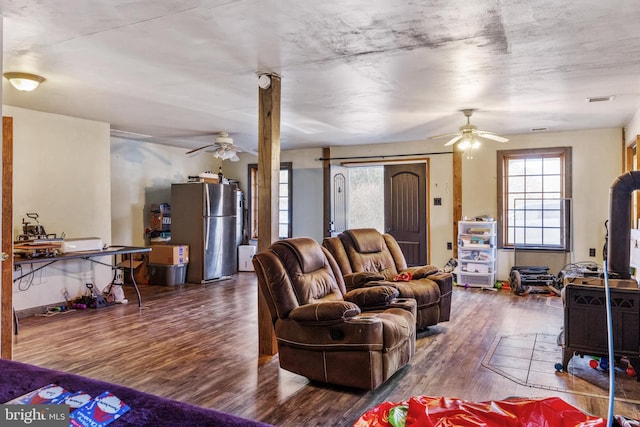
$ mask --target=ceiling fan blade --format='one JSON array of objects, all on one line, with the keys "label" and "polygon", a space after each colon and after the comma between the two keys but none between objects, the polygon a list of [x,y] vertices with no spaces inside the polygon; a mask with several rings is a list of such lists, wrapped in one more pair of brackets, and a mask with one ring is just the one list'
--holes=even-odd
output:
[{"label": "ceiling fan blade", "polygon": [[509,141],[509,139],[507,138],[502,137],[491,132],[483,131],[478,131],[474,133],[481,137],[493,140],[499,142],[503,143]]},{"label": "ceiling fan blade", "polygon": [[449,146],[454,144],[460,140],[463,136],[464,135],[457,134],[457,135],[446,143],[445,142],[444,146]]},{"label": "ceiling fan blade", "polygon": [[215,146],[215,144],[211,144],[204,146],[191,150],[185,153],[188,154],[192,154],[201,150],[211,147]]},{"label": "ceiling fan blade", "polygon": [[459,133],[447,133],[449,134],[444,134],[432,136],[431,136],[426,139],[434,139],[448,137],[459,135]]}]

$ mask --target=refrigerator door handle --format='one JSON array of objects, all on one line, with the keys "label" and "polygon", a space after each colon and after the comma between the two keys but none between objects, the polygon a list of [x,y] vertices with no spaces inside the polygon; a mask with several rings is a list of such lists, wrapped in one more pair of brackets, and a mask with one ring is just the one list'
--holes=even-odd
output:
[{"label": "refrigerator door handle", "polygon": [[[205,182],[206,207],[206,217],[208,217],[211,213],[211,204],[210,200],[209,187]],[[206,229],[205,250],[208,250],[209,241],[210,229],[210,221],[206,220]]]},{"label": "refrigerator door handle", "polygon": [[210,199],[209,188],[207,183],[205,183],[205,189],[204,187],[206,198],[205,196],[206,202],[206,211],[205,216],[207,216],[211,215],[211,203]]},{"label": "refrigerator door handle", "polygon": [[209,218],[207,218],[206,223],[205,247],[205,251],[207,251],[209,249],[209,245],[210,227],[210,222]]}]

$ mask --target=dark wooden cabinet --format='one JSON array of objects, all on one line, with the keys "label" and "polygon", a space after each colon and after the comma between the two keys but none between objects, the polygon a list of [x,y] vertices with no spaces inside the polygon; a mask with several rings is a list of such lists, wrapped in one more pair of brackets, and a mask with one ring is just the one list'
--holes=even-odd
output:
[{"label": "dark wooden cabinet", "polygon": [[[565,343],[563,351],[563,366],[566,371],[569,360],[576,354],[606,357],[608,355],[607,334],[606,299],[604,283],[599,279],[590,279],[584,283],[573,283],[565,286]],[[616,357],[627,356],[638,373],[640,349],[640,291],[634,281],[612,281],[610,283],[612,314],[612,323],[614,354]]]}]

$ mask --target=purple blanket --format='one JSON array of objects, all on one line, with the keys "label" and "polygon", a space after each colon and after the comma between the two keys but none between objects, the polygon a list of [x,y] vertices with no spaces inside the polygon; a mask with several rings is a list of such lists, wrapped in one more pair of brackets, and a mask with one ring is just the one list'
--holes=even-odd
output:
[{"label": "purple blanket", "polygon": [[0,403],[6,402],[50,383],[54,383],[72,392],[83,390],[95,397],[106,390],[110,391],[130,406],[131,410],[112,423],[113,427],[126,426],[245,426],[249,427],[258,426],[268,426],[268,424],[241,418],[233,415],[156,396],[129,388],[76,375],[52,370],[18,362],[0,359]]}]

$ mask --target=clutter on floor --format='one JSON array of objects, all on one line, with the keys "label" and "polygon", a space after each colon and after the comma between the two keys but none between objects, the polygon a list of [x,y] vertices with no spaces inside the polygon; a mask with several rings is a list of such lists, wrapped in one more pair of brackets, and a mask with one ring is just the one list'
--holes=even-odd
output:
[{"label": "clutter on floor", "polygon": [[[499,401],[474,402],[452,397],[414,396],[403,402],[385,402],[366,412],[354,423],[354,427],[412,427],[435,426],[494,426],[498,425],[515,426],[537,425],[542,426],[577,426],[602,427],[607,426],[607,420],[589,415],[556,397],[537,399],[509,398]],[[612,425],[625,426],[634,426],[636,422],[618,416]]]}]

